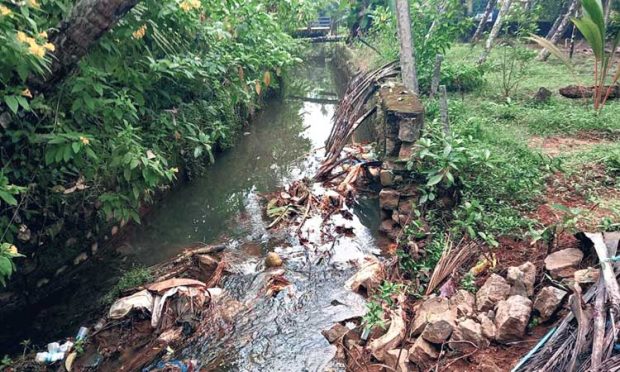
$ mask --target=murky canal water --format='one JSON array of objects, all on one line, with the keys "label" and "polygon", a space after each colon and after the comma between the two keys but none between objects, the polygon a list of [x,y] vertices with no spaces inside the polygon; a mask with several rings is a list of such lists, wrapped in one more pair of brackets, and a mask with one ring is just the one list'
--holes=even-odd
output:
[{"label": "murky canal water", "polygon": [[[260,194],[274,190],[293,180],[312,175],[318,166],[322,155],[321,148],[331,129],[331,120],[337,99],[333,73],[323,58],[313,58],[292,74],[293,80],[285,86],[285,98],[268,102],[233,149],[220,154],[204,176],[175,190],[156,206],[139,228],[134,229],[118,248],[122,256],[108,259],[98,258],[90,271],[75,277],[75,287],[59,293],[51,300],[34,308],[26,330],[37,342],[53,341],[57,337],[68,336],[91,316],[85,303],[93,302],[116,282],[121,271],[133,265],[149,266],[173,257],[190,244],[198,242],[211,243],[227,242],[232,258],[231,274],[223,279],[223,287],[228,294],[228,300],[241,305],[231,328],[224,332],[202,335],[200,341],[182,352],[184,357],[196,359],[219,370],[244,371],[321,371],[328,366],[338,368],[333,359],[335,350],[320,333],[335,323],[363,315],[365,307],[363,298],[344,289],[344,282],[354,271],[352,261],[377,251],[376,233],[380,219],[378,201],[360,198],[358,205],[352,209],[353,220],[344,222],[353,229],[355,235],[309,247],[301,245],[297,237],[267,230],[268,222],[263,220]],[[272,250],[277,252],[286,260],[283,275],[293,284],[274,297],[260,296],[267,275],[262,263],[265,253]],[[306,223],[310,227],[320,222],[310,220]]]}]

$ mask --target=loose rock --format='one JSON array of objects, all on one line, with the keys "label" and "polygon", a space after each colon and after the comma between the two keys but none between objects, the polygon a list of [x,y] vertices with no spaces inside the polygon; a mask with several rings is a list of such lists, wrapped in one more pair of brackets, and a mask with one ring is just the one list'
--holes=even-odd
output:
[{"label": "loose rock", "polygon": [[583,284],[593,283],[597,282],[600,276],[600,270],[590,267],[582,270],[577,270],[574,274],[574,279],[576,283]]},{"label": "loose rock", "polygon": [[416,311],[416,314],[412,328],[412,334],[416,336],[420,335],[424,330],[427,325],[430,322],[436,319],[440,319],[440,317],[450,311],[450,305],[448,299],[436,297],[428,300],[421,304]]},{"label": "loose rock", "polygon": [[455,295],[450,298],[450,305],[457,310],[457,317],[468,317],[474,315],[475,300],[476,302],[475,296],[471,293],[465,290],[460,289]]},{"label": "loose rock", "polygon": [[470,352],[477,348],[481,348],[488,345],[488,341],[483,337],[481,325],[472,319],[466,319],[460,322],[455,330],[449,343],[451,349],[463,352]]},{"label": "loose rock", "polygon": [[398,192],[394,190],[384,189],[381,190],[379,195],[380,203],[380,208],[388,210],[393,210],[398,208],[399,200],[400,197]]},{"label": "loose rock", "polygon": [[507,271],[507,281],[511,284],[511,288],[510,295],[518,295],[528,297],[527,290],[525,286],[524,279],[524,274],[519,268],[515,267],[509,267]]},{"label": "loose rock", "polygon": [[350,331],[349,328],[348,328],[343,325],[339,323],[337,323],[329,329],[325,330],[322,331],[323,336],[325,337],[330,344],[333,343],[342,338]]},{"label": "loose rock", "polygon": [[456,326],[456,312],[449,308],[447,311],[434,315],[428,319],[428,323],[420,336],[431,343],[440,344],[448,340],[453,331]]},{"label": "loose rock", "polygon": [[378,286],[383,278],[383,269],[381,263],[374,257],[370,256],[365,258],[365,262],[358,272],[351,277],[345,284],[345,287],[355,292],[359,292],[362,288],[369,292]]},{"label": "loose rock", "polygon": [[492,319],[485,314],[481,314],[479,317],[482,333],[483,336],[490,340],[495,340],[497,335],[497,330],[495,325]]},{"label": "loose rock", "polygon": [[545,268],[554,276],[565,278],[573,276],[577,266],[583,260],[583,253],[580,249],[570,248],[553,253],[545,258]]},{"label": "loose rock", "polygon": [[492,274],[485,283],[479,290],[476,295],[476,302],[478,311],[485,311],[493,309],[498,302],[504,300],[509,296],[511,288],[504,278],[496,274]]},{"label": "loose rock", "polygon": [[556,287],[548,286],[541,289],[536,298],[534,302],[534,307],[539,313],[542,321],[545,321],[549,319],[557,309],[566,295],[567,295],[567,292]]},{"label": "loose rock", "polygon": [[439,356],[438,352],[433,345],[428,342],[421,337],[418,337],[413,345],[409,350],[409,360],[419,366],[423,368],[427,368],[433,365],[435,361]]},{"label": "loose rock", "polygon": [[386,187],[391,186],[394,184],[394,175],[392,171],[390,170],[381,170],[380,175],[380,179],[382,186]]},{"label": "loose rock", "polygon": [[497,330],[497,341],[504,342],[518,340],[523,337],[526,328],[528,324],[532,308],[532,301],[525,297],[516,295],[518,296],[511,296],[506,300],[498,302],[495,323]]}]

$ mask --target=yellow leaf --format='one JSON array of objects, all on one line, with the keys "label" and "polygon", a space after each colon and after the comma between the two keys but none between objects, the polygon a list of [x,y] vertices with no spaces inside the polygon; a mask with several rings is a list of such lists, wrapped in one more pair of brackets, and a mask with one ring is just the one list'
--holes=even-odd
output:
[{"label": "yellow leaf", "polygon": [[238,66],[238,74],[241,81],[244,81],[245,77],[244,75],[244,71],[242,67],[240,66]]},{"label": "yellow leaf", "polygon": [[256,81],[255,88],[256,93],[259,95],[261,94],[262,88],[262,87],[259,81]]},{"label": "yellow leaf", "polygon": [[271,73],[268,71],[264,72],[263,81],[266,87],[269,87],[271,82]]}]

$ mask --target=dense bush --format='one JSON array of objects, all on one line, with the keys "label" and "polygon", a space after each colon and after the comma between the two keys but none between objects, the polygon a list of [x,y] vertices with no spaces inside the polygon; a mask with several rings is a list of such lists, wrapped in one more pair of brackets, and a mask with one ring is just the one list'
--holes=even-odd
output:
[{"label": "dense bush", "polygon": [[139,2],[79,63],[77,71],[47,94],[38,94],[28,86],[28,75],[42,75],[49,66],[55,46],[48,41],[48,32],[69,14],[73,2],[68,0],[29,0],[21,3],[5,2],[0,8],[0,142],[0,230],[2,242],[25,246],[43,246],[69,223],[80,223],[95,209],[100,219],[120,221],[139,220],[138,207],[159,189],[172,182],[183,167],[194,175],[206,162],[213,161],[215,149],[228,147],[241,122],[254,107],[267,88],[277,84],[279,75],[298,60],[295,56],[297,44],[286,31],[307,21],[319,4],[301,1],[255,0],[234,1],[150,0]]}]

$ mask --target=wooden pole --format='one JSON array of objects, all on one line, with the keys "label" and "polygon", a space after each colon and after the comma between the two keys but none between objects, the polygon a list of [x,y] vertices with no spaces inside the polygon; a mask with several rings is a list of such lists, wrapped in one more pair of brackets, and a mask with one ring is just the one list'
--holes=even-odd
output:
[{"label": "wooden pole", "polygon": [[437,54],[436,57],[434,70],[431,83],[430,98],[433,98],[437,93],[441,78],[441,68],[442,62],[444,58],[442,54]]},{"label": "wooden pole", "polygon": [[439,88],[440,100],[440,115],[441,121],[443,125],[444,132],[446,136],[450,136],[449,116],[448,113],[448,105],[447,90],[445,85],[441,85]]}]

